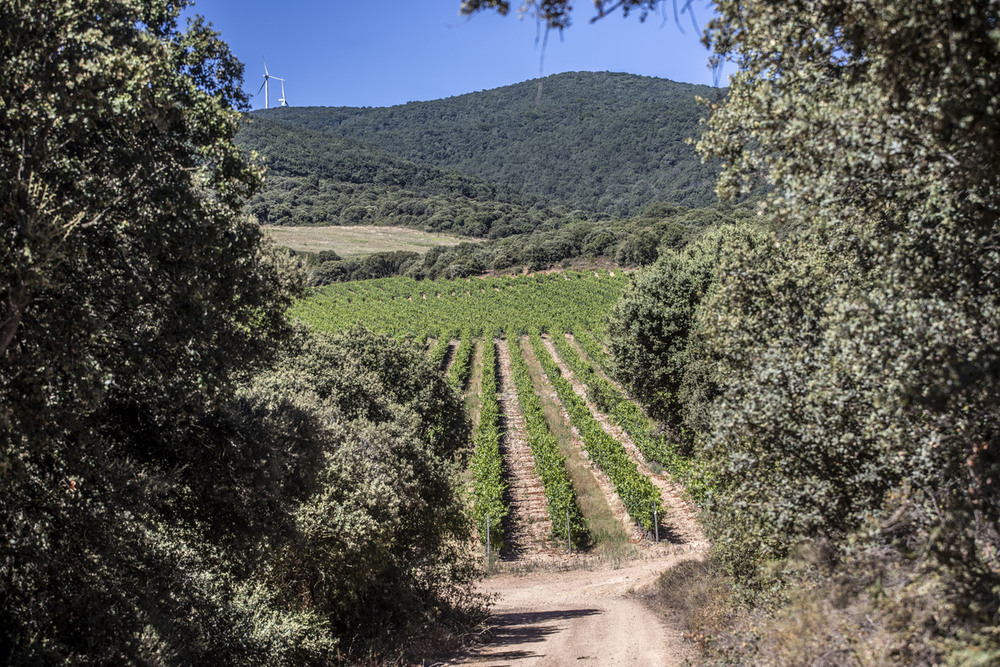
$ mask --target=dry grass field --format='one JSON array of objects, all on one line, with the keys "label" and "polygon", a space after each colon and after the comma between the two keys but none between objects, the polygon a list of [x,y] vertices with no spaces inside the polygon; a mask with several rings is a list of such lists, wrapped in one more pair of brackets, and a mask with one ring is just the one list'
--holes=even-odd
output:
[{"label": "dry grass field", "polygon": [[453,246],[466,241],[477,243],[479,239],[430,233],[410,228],[386,226],[264,226],[266,233],[278,245],[299,251],[318,252],[331,249],[344,258],[364,256],[378,252],[404,250],[422,253],[435,246]]}]

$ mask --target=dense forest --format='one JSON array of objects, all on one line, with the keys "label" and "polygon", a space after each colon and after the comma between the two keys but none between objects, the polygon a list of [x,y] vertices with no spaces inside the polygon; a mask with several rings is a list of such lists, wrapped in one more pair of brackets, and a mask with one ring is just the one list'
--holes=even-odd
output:
[{"label": "dense forest", "polygon": [[[549,206],[628,217],[656,202],[669,202],[691,208],[714,203],[714,185],[718,170],[717,162],[704,163],[686,141],[700,133],[699,121],[708,110],[696,100],[697,96],[713,102],[723,98],[725,90],[627,74],[578,72],[553,75],[542,79],[446,99],[382,108],[287,107],[255,112],[251,115],[358,141],[408,161],[457,171]],[[288,162],[274,160],[281,177]],[[270,155],[282,152],[282,141],[276,141]]]},{"label": "dense forest", "polygon": [[627,74],[571,73],[458,97],[389,108],[281,108],[248,114],[236,138],[239,146],[260,156],[268,174],[264,187],[250,201],[249,210],[262,224],[404,225],[431,231],[491,239],[489,243],[437,249],[422,257],[383,252],[367,259],[309,258],[314,284],[398,275],[420,278],[457,277],[493,271],[545,270],[579,258],[635,267],[653,262],[660,246],[675,246],[706,227],[747,217],[750,208],[716,203],[713,188],[718,168],[702,161],[686,141],[697,134],[699,118],[707,111],[695,98],[718,99],[725,91]]},{"label": "dense forest", "polygon": [[569,219],[567,206],[551,205],[538,198],[528,197],[452,170],[409,161],[363,143],[328,133],[289,126],[259,114],[248,115],[237,136],[237,141],[245,150],[257,152],[268,169],[267,185],[250,200],[249,210],[262,224],[283,225],[329,224],[340,225],[363,224],[402,225],[465,236],[498,238],[531,231],[542,225],[558,224]]}]

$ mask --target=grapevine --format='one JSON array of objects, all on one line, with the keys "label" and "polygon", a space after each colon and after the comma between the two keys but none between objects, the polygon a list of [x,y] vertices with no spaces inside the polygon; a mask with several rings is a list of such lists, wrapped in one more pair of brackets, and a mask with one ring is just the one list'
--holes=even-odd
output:
[{"label": "grapevine", "polygon": [[482,544],[487,545],[487,525],[492,549],[498,552],[503,546],[503,522],[509,511],[503,500],[507,485],[503,478],[503,459],[500,451],[499,410],[497,392],[495,344],[488,338],[484,343],[482,388],[481,393],[481,416],[474,439],[475,447],[471,466],[473,474],[474,517]]},{"label": "grapevine", "polygon": [[563,360],[578,379],[586,385],[588,394],[595,405],[614,419],[617,424],[629,434],[644,457],[661,465],[671,474],[680,477],[688,477],[691,470],[691,464],[689,460],[677,453],[676,448],[664,437],[655,434],[655,426],[642,412],[633,401],[629,400],[615,385],[597,373],[592,363],[582,358],[562,335],[553,336],[553,342]]},{"label": "grapevine", "polygon": [[580,512],[575,492],[565,467],[565,459],[559,451],[558,441],[550,432],[541,403],[535,391],[527,366],[514,335],[508,335],[514,381],[520,406],[525,418],[528,436],[528,443],[534,457],[536,470],[544,486],[554,537],[566,540],[568,511],[572,543],[578,547],[585,545],[590,538],[586,523]]},{"label": "grapevine", "polygon": [[461,341],[455,353],[455,357],[448,375],[449,382],[459,390],[464,390],[468,382],[471,372],[473,355],[475,348],[475,339],[469,332],[465,332],[462,336]]},{"label": "grapevine", "polygon": [[446,333],[439,335],[434,347],[430,350],[430,359],[435,368],[440,369],[444,369],[444,361],[450,349],[450,335]]},{"label": "grapevine", "polygon": [[510,328],[522,333],[556,330],[586,329],[603,330],[606,314],[619,297],[628,280],[620,271],[613,276],[609,272],[587,273],[567,272],[536,276],[531,275],[432,281],[421,281],[400,277],[332,284],[321,288],[293,305],[289,315],[319,330],[341,331],[361,322],[373,330],[419,341],[423,335],[438,338],[465,330],[475,336],[493,337]]},{"label": "grapevine", "polygon": [[573,424],[581,434],[584,446],[591,458],[608,476],[631,518],[645,530],[650,531],[654,526],[654,511],[662,517],[664,510],[659,492],[646,475],[641,474],[621,444],[609,435],[593,417],[584,401],[576,394],[567,380],[561,376],[559,369],[552,359],[538,335],[531,335],[531,341],[537,357],[553,385]]}]

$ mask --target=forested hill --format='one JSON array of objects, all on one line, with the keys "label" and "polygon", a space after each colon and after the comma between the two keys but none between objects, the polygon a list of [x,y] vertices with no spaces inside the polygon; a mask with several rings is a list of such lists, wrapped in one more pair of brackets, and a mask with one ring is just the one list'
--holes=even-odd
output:
[{"label": "forested hill", "polygon": [[250,202],[250,211],[264,224],[399,224],[464,235],[501,237],[531,231],[546,221],[558,223],[569,213],[566,209],[557,210],[532,197],[527,197],[453,170],[409,161],[363,143],[324,132],[288,125],[260,116],[253,116],[244,123],[236,139],[240,145],[261,155],[268,170],[267,184]]},{"label": "forested hill", "polygon": [[629,74],[578,72],[559,74],[514,85],[438,100],[383,108],[291,107],[257,112],[253,115],[358,140],[413,162],[454,169],[513,191],[582,209],[630,216],[653,202],[663,201],[699,207],[713,202],[716,166],[703,164],[686,140],[700,133],[698,121],[707,111],[695,98],[721,99],[725,90]]}]

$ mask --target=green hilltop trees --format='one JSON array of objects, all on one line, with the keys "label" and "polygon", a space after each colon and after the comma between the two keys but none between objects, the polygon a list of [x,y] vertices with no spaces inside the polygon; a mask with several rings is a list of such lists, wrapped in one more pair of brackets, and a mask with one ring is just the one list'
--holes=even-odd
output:
[{"label": "green hilltop trees", "polygon": [[[273,156],[283,178],[302,175],[301,167],[288,169],[286,158],[296,154],[310,162],[335,144],[345,151],[327,167],[309,168],[343,191],[374,172],[388,179],[373,179],[365,190],[374,194],[393,181],[404,189],[390,196],[379,195],[377,204],[396,216],[420,201],[438,211],[428,218],[442,218],[443,198],[420,196],[433,190],[451,195],[456,220],[465,219],[463,226],[473,230],[476,216],[456,195],[466,194],[481,212],[501,221],[493,222],[500,231],[529,222],[537,224],[552,216],[563,216],[573,209],[622,216],[634,215],[652,203],[664,201],[691,207],[705,206],[714,200],[713,186],[718,174],[719,163],[703,163],[687,140],[699,133],[699,96],[719,100],[725,92],[711,87],[621,73],[601,72],[564,72],[540,79],[444,99],[373,108],[323,107],[286,107],[252,113],[252,118],[264,118],[290,126],[271,135],[246,136]],[[336,182],[338,173],[351,163],[358,168],[358,176]],[[296,135],[318,142],[316,149],[297,146]],[[377,203],[344,193],[343,200],[351,199],[362,208]],[[390,205],[404,195],[410,202],[404,208]],[[298,127],[321,131],[299,133]],[[442,219],[431,224],[441,230]]]}]

